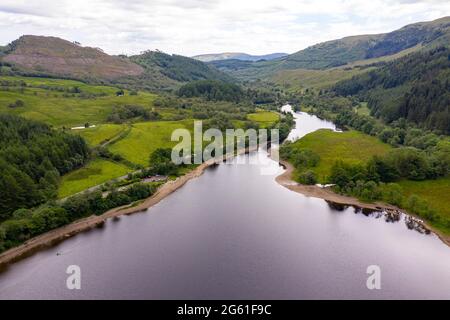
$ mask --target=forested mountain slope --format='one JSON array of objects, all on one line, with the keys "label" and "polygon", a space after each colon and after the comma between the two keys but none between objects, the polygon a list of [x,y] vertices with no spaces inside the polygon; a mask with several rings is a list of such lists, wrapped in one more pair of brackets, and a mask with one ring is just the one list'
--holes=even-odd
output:
[{"label": "forested mountain slope", "polygon": [[402,118],[428,129],[436,130],[442,133],[450,134],[450,49],[445,46],[427,51],[420,51],[390,62],[380,68],[338,83],[333,89],[336,94],[345,96],[357,94],[360,98],[368,101],[368,105],[373,115],[380,117],[389,122]]},{"label": "forested mountain slope", "polygon": [[60,175],[82,166],[89,157],[89,150],[84,140],[78,136],[56,131],[45,124],[10,115],[0,114],[0,188],[1,192],[0,203],[0,221],[10,217],[14,210],[21,208],[31,208],[57,196],[56,195]]},{"label": "forested mountain slope", "polygon": [[392,32],[383,34],[352,36],[317,44],[283,58],[271,61],[264,61],[249,63],[243,63],[237,60],[227,60],[212,63],[223,71],[227,71],[235,76],[246,80],[267,78],[282,70],[308,69],[315,70],[321,70],[345,65],[352,62],[389,56],[414,47],[419,50],[423,47],[430,47],[450,44],[450,16],[432,21],[412,24]]},{"label": "forested mountain slope", "polygon": [[232,77],[220,71],[213,66],[208,65],[203,62],[190,58],[178,55],[171,55],[158,51],[148,51],[139,55],[131,56],[130,60],[144,68],[144,72],[140,75],[136,77],[129,77],[128,81],[122,79],[121,82],[126,82],[145,89],[166,89],[173,88],[189,81],[202,80],[210,80],[233,81]]}]

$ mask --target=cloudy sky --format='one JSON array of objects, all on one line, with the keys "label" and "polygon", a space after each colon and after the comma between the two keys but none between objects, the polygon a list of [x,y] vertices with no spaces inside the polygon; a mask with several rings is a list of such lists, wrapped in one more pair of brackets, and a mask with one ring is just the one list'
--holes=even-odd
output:
[{"label": "cloudy sky", "polygon": [[436,19],[450,14],[450,0],[428,0],[264,0],[126,0],[0,0],[0,44],[6,44],[24,34],[51,35],[82,43],[81,45],[99,47],[112,54],[134,54],[149,49],[159,49],[166,52],[190,56],[196,54],[235,51],[259,54],[274,52],[294,52],[316,43],[351,35],[391,31],[410,23]]}]

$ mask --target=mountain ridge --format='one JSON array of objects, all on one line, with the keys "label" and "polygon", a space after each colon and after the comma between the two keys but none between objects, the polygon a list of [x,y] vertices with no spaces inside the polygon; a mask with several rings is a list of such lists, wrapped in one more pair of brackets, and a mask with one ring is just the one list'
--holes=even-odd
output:
[{"label": "mountain ridge", "polygon": [[31,76],[44,76],[65,78],[97,83],[110,83],[154,90],[171,90],[189,81],[206,79],[231,81],[231,77],[204,63],[190,58],[177,55],[171,55],[158,51],[146,51],[141,54],[128,57],[108,55],[98,48],[84,47],[77,43],[56,37],[46,36],[25,35],[6,46],[0,46],[0,74],[15,74]]},{"label": "mountain ridge", "polygon": [[431,21],[413,23],[388,33],[349,36],[316,44],[282,58],[271,61],[260,61],[244,64],[237,61],[227,60],[209,62],[221,70],[227,72],[243,80],[261,79],[282,70],[293,70],[298,69],[321,70],[342,66],[356,61],[384,57],[398,53],[421,44],[426,48],[434,46],[450,44],[450,15]]},{"label": "mountain ridge", "polygon": [[222,52],[224,53],[203,54],[194,56],[191,58],[204,62],[208,62],[226,60],[232,59],[244,61],[248,61],[271,60],[278,59],[289,55],[286,53],[274,53],[262,55],[253,55],[241,52]]}]

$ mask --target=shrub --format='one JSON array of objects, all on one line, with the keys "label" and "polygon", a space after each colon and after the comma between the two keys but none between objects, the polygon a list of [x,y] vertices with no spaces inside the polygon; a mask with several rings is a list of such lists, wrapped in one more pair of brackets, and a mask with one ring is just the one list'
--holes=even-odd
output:
[{"label": "shrub", "polygon": [[317,183],[317,181],[315,173],[312,171],[309,170],[304,172],[299,175],[299,182],[306,185],[313,185]]}]

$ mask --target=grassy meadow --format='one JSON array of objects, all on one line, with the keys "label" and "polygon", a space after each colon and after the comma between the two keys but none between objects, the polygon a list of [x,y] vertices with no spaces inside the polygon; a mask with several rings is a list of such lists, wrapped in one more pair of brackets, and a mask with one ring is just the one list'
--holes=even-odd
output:
[{"label": "grassy meadow", "polygon": [[58,193],[58,198],[63,198],[82,191],[86,189],[103,183],[118,177],[125,175],[129,172],[133,171],[132,169],[120,164],[114,162],[101,159],[94,159],[82,168],[78,169],[67,174],[62,177],[60,187]]},{"label": "grassy meadow", "polygon": [[[40,78],[10,77],[0,77],[0,81],[17,81],[15,82],[23,81],[27,86],[0,86],[0,112],[4,112],[19,115],[30,119],[42,121],[57,127],[70,127],[81,126],[86,123],[95,124],[99,124],[104,122],[115,106],[119,106],[127,104],[140,105],[144,107],[152,108],[156,95],[145,92],[140,92],[136,95],[130,95],[130,92],[126,91],[124,96],[117,96],[116,92],[120,89],[107,86],[93,86],[77,81]],[[25,102],[23,107],[12,108],[8,106],[18,100]],[[82,93],[69,93],[77,87]]]},{"label": "grassy meadow", "polygon": [[402,188],[405,195],[409,196],[414,194],[427,201],[433,209],[437,210],[441,214],[450,217],[450,198],[449,194],[450,190],[450,177],[444,177],[434,180],[419,181],[403,180],[398,183]]},{"label": "grassy meadow", "polygon": [[131,162],[145,166],[149,166],[149,157],[151,153],[158,148],[170,148],[176,145],[179,142],[172,142],[171,139],[172,132],[177,129],[187,129],[192,131],[193,127],[193,120],[183,120],[181,121],[164,121],[150,122],[134,123],[129,134],[124,138],[115,143],[108,148],[111,152],[119,154]]},{"label": "grassy meadow", "polygon": [[252,121],[254,121],[259,123],[262,128],[266,127],[274,123],[279,120],[279,114],[275,113],[276,112],[264,111],[258,111],[258,112],[250,114],[248,114],[247,118]]},{"label": "grassy meadow", "polygon": [[111,140],[119,135],[124,132],[125,132],[128,126],[125,124],[100,124],[99,126],[78,130],[74,130],[71,132],[78,134],[84,138],[88,142],[90,146],[96,146]]},{"label": "grassy meadow", "polygon": [[336,69],[316,70],[305,69],[283,70],[278,72],[271,77],[270,80],[289,91],[297,91],[301,89],[311,88],[316,89],[324,89],[333,85],[342,80],[350,79],[354,76],[362,73],[368,71],[357,68],[348,69],[340,68],[334,68]]},{"label": "grassy meadow", "polygon": [[381,142],[378,138],[370,136],[360,132],[356,131],[335,132],[327,129],[322,129],[315,132],[311,133],[293,143],[293,147],[301,149],[309,149],[320,156],[320,160],[318,166],[311,169],[315,172],[320,183],[326,182],[326,178],[330,175],[331,168],[336,160],[341,160],[350,164],[361,164],[371,159],[372,155],[382,155],[389,151],[392,147],[387,144]]}]

